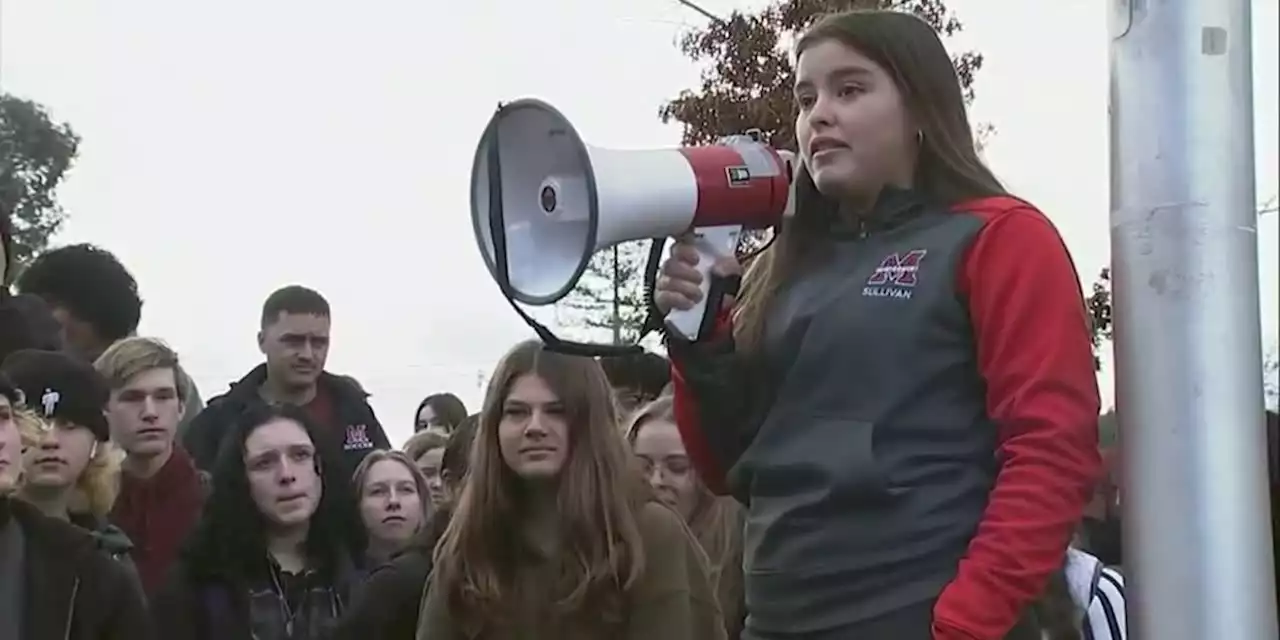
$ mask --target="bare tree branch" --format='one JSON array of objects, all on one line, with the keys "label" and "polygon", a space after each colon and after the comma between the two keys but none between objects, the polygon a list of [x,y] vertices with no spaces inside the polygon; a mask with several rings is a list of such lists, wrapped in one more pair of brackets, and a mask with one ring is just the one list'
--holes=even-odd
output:
[{"label": "bare tree branch", "polygon": [[1273,194],[1269,199],[1259,205],[1257,213],[1259,216],[1280,211],[1280,206],[1277,202],[1277,196]]}]

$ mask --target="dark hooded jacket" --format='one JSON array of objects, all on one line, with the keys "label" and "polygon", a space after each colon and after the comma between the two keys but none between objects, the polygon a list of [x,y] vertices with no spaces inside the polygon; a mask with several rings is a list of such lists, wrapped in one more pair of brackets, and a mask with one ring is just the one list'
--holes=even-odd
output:
[{"label": "dark hooded jacket", "polygon": [[[257,640],[289,640],[289,636],[279,634],[279,628],[287,624],[293,629],[294,637],[309,640],[329,640],[328,631],[345,609],[351,593],[358,584],[360,570],[352,563],[345,562],[295,576],[277,572],[275,579],[270,575],[268,561],[264,558],[261,572],[246,576],[231,568],[201,563],[189,557],[179,560],[167,583],[159,589],[152,601],[152,614],[157,628],[166,640],[219,640],[251,637]],[[284,594],[276,589],[273,580],[279,580]],[[292,619],[285,618],[287,612],[292,612]]]},{"label": "dark hooded jacket", "polygon": [[132,557],[135,546],[127,534],[120,528],[103,519],[84,514],[73,514],[70,519],[73,524],[88,532],[101,552],[119,563],[126,570],[132,581],[145,596],[137,566]]},{"label": "dark hooded jacket", "polygon": [[78,527],[43,515],[34,507],[20,500],[0,498],[0,530],[16,524],[21,536],[24,581],[21,632],[21,640],[147,640],[154,637],[145,602],[133,578],[122,564],[103,552],[95,537]]},{"label": "dark hooded jacket", "polygon": [[[363,458],[373,449],[391,449],[389,441],[367,400],[369,394],[345,377],[322,372],[317,382],[319,393],[326,394],[332,405],[337,424],[324,424],[325,434],[342,450],[346,477],[350,477]],[[211,471],[225,434],[247,408],[264,403],[258,391],[267,378],[267,369],[265,363],[255,368],[239,381],[232,385],[226,394],[210,399],[205,409],[192,421],[182,437],[182,445],[191,456],[200,470]]]},{"label": "dark hooded jacket", "polygon": [[419,609],[426,582],[433,568],[433,551],[449,523],[452,510],[446,507],[436,511],[410,546],[371,572],[357,591],[348,610],[344,614],[329,640],[366,640],[374,637],[380,640],[415,640]]},{"label": "dark hooded jacket", "polygon": [[[367,542],[349,480],[339,465],[323,463],[342,456],[334,444],[319,438],[321,427],[297,407],[261,407],[248,411],[226,427],[225,440],[212,471],[212,490],[203,505],[201,520],[189,538],[166,583],[154,594],[152,612],[158,632],[167,640],[326,640],[363,574],[359,563]],[[315,447],[315,462],[321,484],[320,499],[311,517],[306,544],[308,567],[300,573],[283,572],[266,550],[261,512],[251,499],[242,452],[243,443],[253,429],[279,416],[302,424]]]}]

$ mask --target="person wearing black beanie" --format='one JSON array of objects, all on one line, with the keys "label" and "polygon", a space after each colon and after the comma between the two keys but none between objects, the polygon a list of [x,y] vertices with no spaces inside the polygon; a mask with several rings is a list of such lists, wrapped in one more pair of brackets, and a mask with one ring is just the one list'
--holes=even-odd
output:
[{"label": "person wearing black beanie", "polygon": [[50,517],[67,520],[91,533],[104,553],[120,561],[137,580],[136,568],[131,557],[133,545],[125,533],[109,523],[108,517],[118,495],[120,483],[120,457],[109,440],[109,428],[104,412],[110,389],[104,377],[89,364],[65,352],[22,350],[12,354],[0,365],[0,369],[24,395],[26,408],[35,415],[34,426],[23,430],[25,475],[18,495]]},{"label": "person wearing black beanie", "polygon": [[65,425],[73,425],[87,429],[98,443],[109,440],[109,430],[104,410],[109,394],[109,388],[104,378],[92,365],[61,352],[32,349],[23,349],[8,355],[0,365],[0,370],[25,394],[26,406],[50,425],[55,421]]},{"label": "person wearing black beanie", "polygon": [[39,430],[40,419],[25,405],[27,392],[0,372],[0,638],[19,640],[44,640],[48,638],[66,638],[70,640],[113,640],[124,638],[147,640],[155,636],[143,596],[132,584],[126,568],[103,554],[91,535],[70,523],[45,515],[39,509],[14,495],[23,470],[22,431]]}]

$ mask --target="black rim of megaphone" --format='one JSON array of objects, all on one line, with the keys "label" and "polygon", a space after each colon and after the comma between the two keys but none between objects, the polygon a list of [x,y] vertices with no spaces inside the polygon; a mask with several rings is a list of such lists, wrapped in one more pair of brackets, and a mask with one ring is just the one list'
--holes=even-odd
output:
[{"label": "black rim of megaphone", "polygon": [[[489,232],[494,248],[493,257],[481,252],[492,275],[504,289],[504,294],[522,303],[535,306],[545,306],[559,301],[571,293],[585,272],[595,249],[594,242],[598,228],[598,199],[594,173],[586,146],[567,118],[553,106],[539,99],[526,98],[500,105],[484,131],[473,162],[473,175],[477,175],[482,163],[487,164],[489,176]],[[511,286],[509,267],[506,263],[505,224],[493,227],[495,203],[499,223],[503,222],[505,213],[500,196],[501,190],[493,187],[500,184],[499,130],[501,121],[512,112],[528,109],[547,113],[565,125],[565,133],[573,143],[576,158],[584,173],[589,211],[588,230],[574,273],[562,288],[550,294],[542,296],[531,296]],[[480,219],[474,218],[473,227],[478,241],[483,247],[484,233]],[[478,209],[474,187],[471,194],[473,209]]]},{"label": "black rim of megaphone", "polygon": [[[482,250],[487,265],[509,304],[537,335],[548,349],[571,355],[609,357],[633,354],[643,350],[639,345],[607,345],[563,340],[525,311],[516,300],[521,299],[530,304],[552,304],[569,294],[581,277],[591,256],[598,218],[593,211],[589,218],[589,232],[584,250],[586,255],[579,262],[576,273],[563,290],[541,302],[518,295],[511,284],[505,237],[505,217],[501,184],[501,164],[498,126],[504,113],[514,109],[533,108],[551,112],[568,125],[568,120],[555,108],[538,99],[522,99],[499,107],[482,136],[473,167],[473,176],[483,162],[487,163],[489,200],[488,222],[490,235],[493,245],[493,260]],[[572,127],[568,126],[568,131],[576,144],[582,165],[587,173],[587,185],[590,207],[596,207],[596,192],[594,179],[585,145]],[[483,248],[484,238],[478,217],[474,223],[477,240]],[[478,205],[472,188],[472,209]]]}]

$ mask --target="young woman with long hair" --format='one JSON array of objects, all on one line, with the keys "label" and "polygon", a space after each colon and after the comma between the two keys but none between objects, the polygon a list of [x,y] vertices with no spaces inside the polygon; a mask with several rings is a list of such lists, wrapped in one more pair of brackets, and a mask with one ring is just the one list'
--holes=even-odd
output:
[{"label": "young woman with long hair", "polygon": [[[795,181],[795,214],[741,280],[740,299],[726,303],[718,332],[693,344],[670,339],[678,422],[690,453],[711,488],[732,492],[748,505],[745,545],[747,637],[753,640],[864,638],[904,640],[988,640],[1039,635],[1021,620],[1058,567],[1100,472],[1097,429],[1099,402],[1081,283],[1062,240],[1048,218],[1029,203],[1009,195],[979,158],[953,62],[936,32],[915,16],[892,12],[851,12],[823,18],[798,41],[794,89],[800,164]],[[682,238],[665,264],[655,295],[658,310],[688,309],[701,298],[697,251]],[[730,255],[712,268],[732,292],[737,266]]]},{"label": "young woman with long hair", "polygon": [[305,411],[291,405],[258,405],[246,409],[225,437],[213,468],[211,493],[204,504],[200,523],[192,534],[168,582],[153,599],[152,613],[160,636],[168,640],[220,640],[234,638],[287,638],[291,640],[326,640],[360,578],[367,537],[337,443],[319,428]]},{"label": "young woman with long hair", "polygon": [[430,514],[425,524],[407,547],[389,562],[375,568],[367,577],[329,640],[411,640],[415,638],[424,585],[432,570],[433,552],[451,518],[452,505],[467,474],[470,450],[478,424],[474,416],[469,416],[449,436],[440,461],[440,472],[445,498]]},{"label": "young woman with long hair", "polygon": [[623,443],[611,389],[597,361],[547,351],[539,342],[517,344],[499,363],[487,391],[468,474],[452,518],[435,553],[435,568],[421,607],[418,640],[549,638],[580,640],[619,637],[634,640],[705,640],[725,637],[718,609],[709,583],[705,556],[675,513],[653,500]]},{"label": "young woman with long hair", "polygon": [[406,547],[421,529],[425,521],[429,502],[427,481],[410,457],[399,451],[375,450],[367,455],[354,472],[351,482],[359,503],[360,514],[368,534],[369,546],[366,558],[372,567],[381,564]]},{"label": "young woman with long hair", "polygon": [[740,636],[746,613],[743,598],[742,547],[743,509],[733,498],[715,496],[696,475],[675,422],[673,400],[666,395],[642,407],[631,417],[625,434],[634,454],[641,460],[645,474],[658,499],[681,515],[708,557],[711,581],[716,591],[728,638],[735,640]]}]

